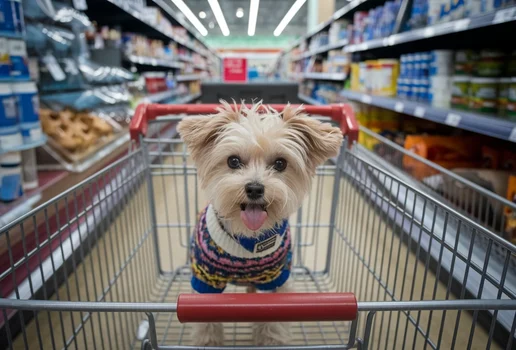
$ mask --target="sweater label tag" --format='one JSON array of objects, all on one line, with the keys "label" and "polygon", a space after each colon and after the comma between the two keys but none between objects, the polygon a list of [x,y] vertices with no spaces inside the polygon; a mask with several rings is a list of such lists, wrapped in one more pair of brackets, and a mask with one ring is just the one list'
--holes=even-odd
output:
[{"label": "sweater label tag", "polygon": [[276,234],[263,241],[256,243],[254,249],[254,253],[260,253],[264,251],[268,250],[274,247],[275,245],[279,235]]}]

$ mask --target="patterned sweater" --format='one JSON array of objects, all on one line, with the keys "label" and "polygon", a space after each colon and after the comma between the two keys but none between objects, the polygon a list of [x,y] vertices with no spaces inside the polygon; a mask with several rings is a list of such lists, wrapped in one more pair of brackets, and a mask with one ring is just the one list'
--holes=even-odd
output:
[{"label": "patterned sweater", "polygon": [[211,205],[210,205],[200,214],[199,223],[191,241],[192,288],[199,293],[222,293],[228,283],[239,285],[254,285],[258,290],[271,291],[280,287],[289,279],[291,263],[291,244],[290,231],[287,219],[269,231],[262,233],[259,238],[251,238],[230,234],[223,229]]}]

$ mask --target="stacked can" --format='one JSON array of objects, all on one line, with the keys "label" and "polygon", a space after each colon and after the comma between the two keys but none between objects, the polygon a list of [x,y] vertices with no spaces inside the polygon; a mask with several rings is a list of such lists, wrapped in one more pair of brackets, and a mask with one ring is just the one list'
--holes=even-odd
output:
[{"label": "stacked can", "polygon": [[429,102],[434,106],[438,107],[449,108],[450,104],[450,97],[453,85],[451,76],[453,75],[454,66],[453,65],[453,51],[447,50],[435,50],[430,53],[430,58],[429,63],[430,67],[429,72],[430,83],[429,96]]},{"label": "stacked can", "polygon": [[398,96],[407,99],[420,102],[431,103],[435,106],[442,107],[447,107],[449,104],[449,95],[451,91],[451,83],[449,75],[453,69],[453,57],[451,51],[438,50],[438,51],[415,53],[401,56],[401,73],[398,82]]}]

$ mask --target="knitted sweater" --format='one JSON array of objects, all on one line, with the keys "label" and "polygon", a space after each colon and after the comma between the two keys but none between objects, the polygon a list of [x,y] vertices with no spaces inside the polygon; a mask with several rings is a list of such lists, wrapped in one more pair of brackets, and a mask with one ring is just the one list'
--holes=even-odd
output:
[{"label": "knitted sweater", "polygon": [[211,205],[209,205],[200,215],[199,222],[191,243],[191,257],[192,275],[191,284],[193,289],[200,293],[221,293],[228,283],[239,285],[252,285],[261,290],[274,290],[282,286],[289,279],[291,263],[291,246],[290,231],[287,220],[268,231],[261,234],[259,238],[250,238],[239,235],[232,235],[223,229]]}]

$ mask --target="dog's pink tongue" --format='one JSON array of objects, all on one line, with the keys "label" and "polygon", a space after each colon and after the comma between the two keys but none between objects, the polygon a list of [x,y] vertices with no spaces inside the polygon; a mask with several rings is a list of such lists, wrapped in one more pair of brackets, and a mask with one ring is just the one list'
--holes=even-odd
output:
[{"label": "dog's pink tongue", "polygon": [[243,222],[249,230],[255,231],[259,229],[263,224],[267,218],[268,215],[267,212],[262,210],[260,206],[247,205],[245,210],[241,211],[240,216]]}]

